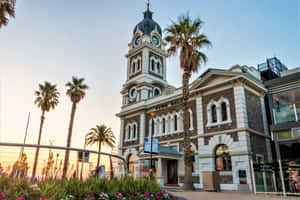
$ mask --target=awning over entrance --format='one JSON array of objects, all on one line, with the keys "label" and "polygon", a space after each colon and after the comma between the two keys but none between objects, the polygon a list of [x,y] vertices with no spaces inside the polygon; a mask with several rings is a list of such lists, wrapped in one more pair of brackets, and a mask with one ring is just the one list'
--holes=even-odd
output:
[{"label": "awning over entrance", "polygon": [[181,156],[183,154],[174,149],[166,146],[159,146],[159,153],[164,154],[168,154]]},{"label": "awning over entrance", "polygon": [[[180,158],[183,154],[177,151],[177,150],[170,147],[164,146],[160,146],[159,144],[159,149],[158,147],[159,153],[157,154],[152,154],[153,158],[158,158],[175,159],[180,159]],[[150,154],[148,153],[143,153],[139,156],[143,159],[148,159],[150,158]]]}]

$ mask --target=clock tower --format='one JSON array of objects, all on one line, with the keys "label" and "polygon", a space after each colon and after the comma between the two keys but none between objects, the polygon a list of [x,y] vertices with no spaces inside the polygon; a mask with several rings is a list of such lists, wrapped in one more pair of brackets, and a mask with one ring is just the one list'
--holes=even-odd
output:
[{"label": "clock tower", "polygon": [[123,98],[122,104],[123,106],[130,105],[137,102],[144,101],[164,93],[167,85],[166,76],[166,61],[167,53],[165,49],[165,44],[162,38],[162,31],[160,26],[152,18],[153,13],[149,9],[149,4],[144,14],[144,19],[135,26],[132,38],[129,44],[129,50],[126,55],[127,61],[127,70],[126,81],[123,85],[121,93]]}]

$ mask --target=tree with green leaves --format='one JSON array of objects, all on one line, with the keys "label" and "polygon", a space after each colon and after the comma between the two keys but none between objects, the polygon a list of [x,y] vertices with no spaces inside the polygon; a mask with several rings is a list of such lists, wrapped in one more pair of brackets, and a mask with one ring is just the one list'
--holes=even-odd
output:
[{"label": "tree with green leaves", "polygon": [[[38,140],[38,145],[40,145],[41,136],[42,134],[42,130],[45,118],[45,112],[49,112],[51,108],[52,109],[56,109],[55,108],[59,102],[59,97],[60,93],[58,91],[56,87],[56,85],[52,85],[51,83],[46,81],[44,84],[45,85],[39,84],[39,88],[35,93],[36,98],[34,102],[40,108],[42,112],[40,126]],[[35,157],[33,168],[32,176],[33,178],[35,177],[38,159],[39,153],[39,147],[37,147]]]},{"label": "tree with green leaves", "polygon": [[175,56],[179,51],[180,66],[183,71],[182,80],[182,96],[183,112],[184,146],[184,163],[185,167],[184,186],[184,190],[189,190],[193,189],[192,176],[192,164],[190,148],[191,144],[190,142],[189,119],[188,107],[189,95],[189,80],[192,72],[197,72],[201,64],[205,64],[207,61],[207,56],[201,50],[205,47],[211,46],[211,42],[208,40],[206,35],[200,32],[201,27],[202,28],[203,22],[198,17],[193,21],[189,15],[183,15],[178,18],[178,22],[174,22],[165,30],[166,34],[165,40],[169,46],[167,50],[169,56]]},{"label": "tree with green leaves", "polygon": [[[101,152],[101,147],[104,145],[106,145],[112,148],[114,147],[116,141],[115,141],[116,139],[110,127],[109,129],[106,125],[102,124],[103,125],[96,125],[96,127],[95,128],[91,128],[89,133],[87,135],[87,144],[90,145],[97,143],[98,143],[98,151]],[[100,163],[100,154],[98,154],[97,167],[99,167]]]},{"label": "tree with green leaves", "polygon": [[0,0],[0,28],[2,28],[2,26],[6,26],[8,24],[9,20],[9,18],[14,18],[15,16],[15,0]]},{"label": "tree with green leaves", "polygon": [[[76,108],[78,103],[84,98],[86,94],[85,92],[88,88],[88,86],[87,85],[82,82],[84,82],[84,78],[80,78],[72,77],[72,81],[66,83],[66,87],[68,88],[66,93],[68,97],[69,96],[72,103],[72,107],[69,126],[68,132],[67,143],[67,147],[70,147],[71,145],[72,132],[75,114]],[[63,173],[62,177],[65,178],[66,176],[68,166],[70,150],[66,150],[64,162]]]}]

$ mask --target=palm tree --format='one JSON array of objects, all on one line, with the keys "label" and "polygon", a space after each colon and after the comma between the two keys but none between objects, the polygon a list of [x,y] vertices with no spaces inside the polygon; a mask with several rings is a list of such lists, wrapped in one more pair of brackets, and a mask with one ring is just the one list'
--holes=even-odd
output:
[{"label": "palm tree", "polygon": [[[67,147],[70,147],[71,143],[72,133],[73,126],[75,114],[77,103],[85,97],[85,90],[89,89],[87,85],[83,83],[84,79],[85,78],[80,78],[72,77],[72,81],[66,83],[66,87],[68,87],[66,94],[70,97],[72,104],[72,109],[71,113],[69,126],[68,133],[67,143]],[[67,177],[66,176],[69,158],[69,150],[66,150],[65,158],[64,161],[63,174],[63,178]]]},{"label": "palm tree", "polygon": [[190,148],[190,138],[188,110],[189,90],[189,80],[192,72],[197,72],[201,64],[205,64],[207,61],[207,57],[204,53],[200,51],[203,47],[209,47],[211,43],[204,34],[200,33],[200,30],[204,22],[197,18],[193,21],[189,15],[183,15],[178,18],[178,22],[173,22],[165,31],[167,35],[164,40],[169,44],[168,53],[169,56],[173,56],[180,52],[180,66],[183,71],[182,82],[182,95],[183,111],[184,115],[183,119],[184,137],[184,162],[185,168],[184,185],[184,189],[187,190],[193,189],[192,178],[192,168]]},{"label": "palm tree", "polygon": [[[34,102],[40,108],[42,112],[40,125],[38,141],[38,145],[40,145],[42,130],[45,118],[45,112],[49,112],[51,108],[52,109],[56,109],[55,108],[59,102],[59,93],[57,90],[56,85],[52,85],[52,84],[46,81],[44,84],[45,85],[39,84],[39,90],[35,91],[36,98]],[[34,179],[36,172],[37,164],[39,153],[39,147],[37,147],[35,157],[33,168],[32,176]]]},{"label": "palm tree", "polygon": [[[87,134],[87,144],[90,145],[97,143],[98,143],[98,151],[101,152],[101,149],[102,145],[107,145],[112,148],[113,148],[115,143],[115,139],[116,139],[110,127],[109,129],[106,125],[102,124],[104,125],[97,125],[95,126],[97,127],[89,129],[92,131]],[[100,154],[98,154],[97,167],[99,167],[100,161]],[[111,169],[112,171],[112,166]]]},{"label": "palm tree", "polygon": [[0,28],[7,25],[9,20],[9,17],[15,17],[15,0],[0,0]]}]

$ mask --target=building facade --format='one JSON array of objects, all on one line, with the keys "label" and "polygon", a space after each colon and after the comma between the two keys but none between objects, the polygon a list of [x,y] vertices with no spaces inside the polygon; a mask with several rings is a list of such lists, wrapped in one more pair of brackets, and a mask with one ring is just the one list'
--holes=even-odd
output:
[{"label": "building facade", "polygon": [[[261,162],[272,162],[270,140],[265,109],[264,97],[267,91],[262,82],[259,71],[252,67],[236,65],[227,70],[209,69],[190,84],[189,112],[191,137],[191,147],[193,166],[193,183],[196,188],[203,188],[202,172],[218,171],[220,175],[220,185],[222,190],[252,190],[251,162],[259,160]],[[144,176],[148,174],[150,154],[144,152],[144,139],[153,133],[152,137],[159,139],[159,153],[153,155],[156,177],[159,184],[175,184],[182,185],[184,178],[183,137],[182,89],[169,85],[166,78],[166,60],[167,54],[162,36],[161,27],[152,18],[152,13],[148,8],[144,13],[144,18],[134,29],[132,38],[129,44],[129,50],[126,56],[128,61],[126,79],[121,91],[122,103],[121,111],[116,115],[121,119],[119,153],[127,159],[127,167],[129,174],[135,177]],[[152,120],[150,113],[156,113]]]},{"label": "building facade", "polygon": [[[285,189],[286,192],[295,193],[300,193],[300,158],[299,154],[300,148],[300,68],[289,70],[284,66],[282,67],[277,58],[272,58],[267,60],[267,63],[258,66],[264,79],[264,86],[268,89],[267,100],[268,104],[267,105],[269,116],[270,131],[274,140],[276,156],[274,156],[280,162],[284,181]],[[269,74],[275,74],[274,71],[278,72],[276,76],[269,76]],[[270,63],[274,63],[272,68],[270,67]],[[282,192],[283,186],[279,185]],[[262,66],[269,66],[268,69]]]}]

